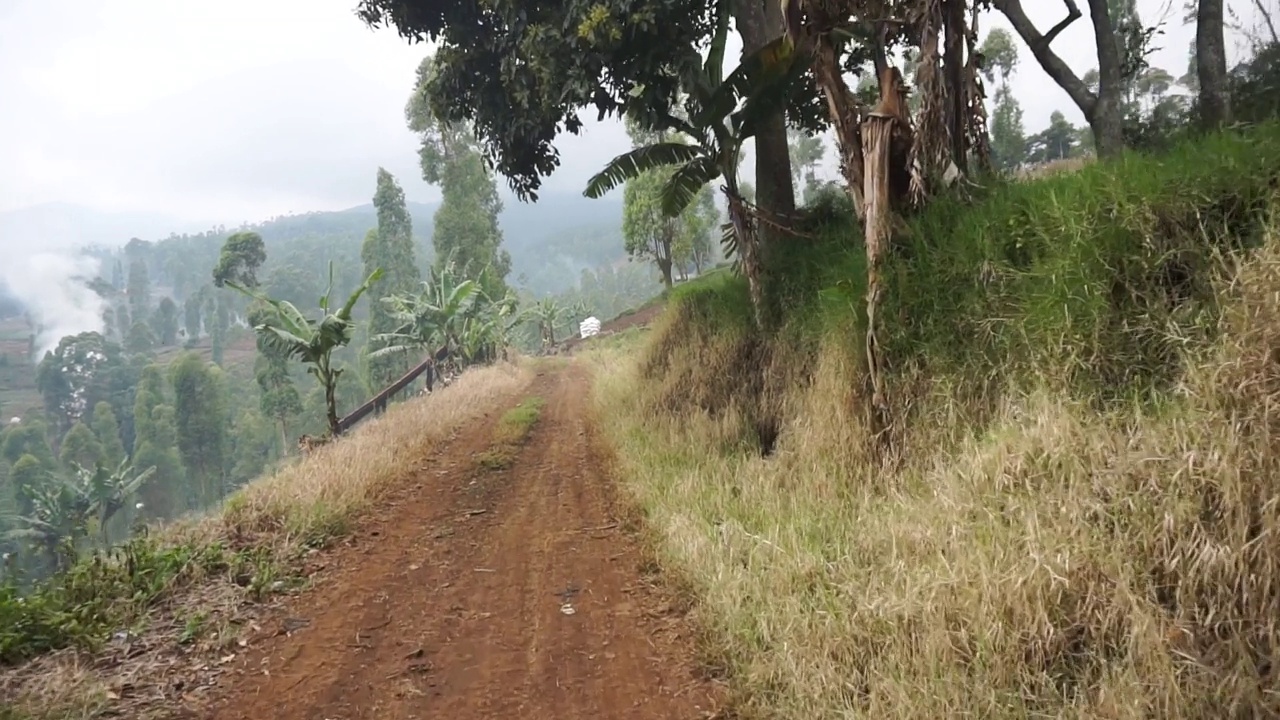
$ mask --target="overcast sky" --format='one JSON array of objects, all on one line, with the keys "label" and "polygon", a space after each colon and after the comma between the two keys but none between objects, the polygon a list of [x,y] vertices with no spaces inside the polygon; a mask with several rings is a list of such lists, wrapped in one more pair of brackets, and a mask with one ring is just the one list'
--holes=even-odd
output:
[{"label": "overcast sky", "polygon": [[[357,0],[83,0],[0,0],[0,212],[55,200],[107,210],[161,212],[189,221],[237,223],[290,212],[340,209],[370,201],[379,164],[398,176],[411,200],[432,200],[435,192],[418,178],[415,137],[406,129],[402,111],[425,47],[409,45],[390,30],[370,31],[352,13]],[[589,124],[587,135],[561,141],[562,168],[546,182],[546,191],[578,192],[606,158],[627,149],[627,138],[617,123]],[[1050,82],[1024,48],[1022,64],[1012,83],[1030,132],[1042,127],[1055,108],[1077,123],[1082,120],[1063,92]],[[1187,46],[1194,34],[1174,12],[1155,61],[1177,77],[1185,71]],[[1054,48],[1080,73],[1092,67],[1093,40],[1086,17],[1058,38]],[[1027,0],[1028,12],[1045,30],[1064,14],[1061,2]],[[1137,0],[1145,21],[1156,20],[1166,0]],[[982,33],[1004,20],[996,16],[984,18]]]}]

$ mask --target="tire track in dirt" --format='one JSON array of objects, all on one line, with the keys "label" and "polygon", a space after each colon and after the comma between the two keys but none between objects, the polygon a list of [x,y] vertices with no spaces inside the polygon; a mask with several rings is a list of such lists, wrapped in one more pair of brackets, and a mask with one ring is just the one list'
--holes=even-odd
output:
[{"label": "tire track in dirt", "polygon": [[611,485],[587,420],[589,373],[573,361],[563,368],[542,373],[528,392],[546,399],[537,424],[508,471],[479,471],[475,458],[490,446],[497,415],[464,429],[432,467],[422,469],[400,487],[359,532],[361,543],[335,552],[336,577],[297,600],[287,613],[309,623],[291,635],[273,638],[254,651],[206,715],[209,720],[379,720],[503,718],[571,720],[575,718],[689,719],[714,717],[719,698],[715,687],[698,672],[692,631],[638,574],[644,557],[634,540],[615,525]]}]

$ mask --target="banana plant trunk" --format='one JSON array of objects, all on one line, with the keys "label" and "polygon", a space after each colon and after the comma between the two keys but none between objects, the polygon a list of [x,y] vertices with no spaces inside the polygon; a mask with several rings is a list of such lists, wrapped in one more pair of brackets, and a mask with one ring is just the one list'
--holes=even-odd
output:
[{"label": "banana plant trunk", "polygon": [[764,298],[762,283],[762,267],[758,242],[744,200],[731,181],[723,189],[726,196],[729,217],[735,234],[738,255],[742,272],[747,281],[753,315],[757,329],[763,331],[765,327]]},{"label": "banana plant trunk", "polygon": [[889,240],[891,207],[889,178],[894,118],[871,114],[863,123],[865,169],[864,197],[865,201],[864,235],[867,260],[867,282],[865,347],[868,376],[871,391],[873,431],[879,434],[887,426],[888,410],[883,387],[882,360],[877,332],[878,314],[883,292],[882,268]]},{"label": "banana plant trunk", "polygon": [[827,102],[828,112],[834,128],[840,155],[840,168],[858,220],[864,219],[863,156],[861,133],[862,114],[860,104],[843,78],[838,51],[829,35],[824,34],[817,37],[812,69]]},{"label": "banana plant trunk", "polygon": [[336,402],[336,386],[337,378],[327,361],[321,365],[317,374],[323,385],[326,405],[326,415],[330,436],[335,438],[341,433],[340,420],[337,413]]}]

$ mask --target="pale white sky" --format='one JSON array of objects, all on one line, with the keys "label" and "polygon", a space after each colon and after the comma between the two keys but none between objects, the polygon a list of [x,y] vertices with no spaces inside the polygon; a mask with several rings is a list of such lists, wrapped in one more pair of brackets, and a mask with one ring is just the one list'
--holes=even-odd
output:
[{"label": "pale white sky", "polygon": [[[435,192],[418,178],[415,137],[404,127],[403,108],[425,46],[410,46],[390,30],[370,31],[354,15],[355,0],[63,0],[0,0],[0,212],[54,200],[109,210],[160,212],[190,221],[236,223],[289,212],[339,209],[370,201],[379,164],[397,175],[411,200],[433,199]],[[545,192],[577,192],[606,159],[627,149],[627,138],[617,123],[590,124],[586,136],[563,138],[561,170],[545,181]],[[1053,109],[1061,109],[1075,122],[1082,120],[1063,92],[1050,82],[1025,50],[1022,65],[1012,81],[1030,132],[1044,125]],[[1155,61],[1177,77],[1185,70],[1187,45],[1194,33],[1174,11]],[[1081,74],[1092,65],[1093,44],[1087,16],[1058,38],[1054,48]],[[1061,2],[1027,0],[1028,11],[1045,30],[1064,13]],[[1167,0],[1138,0],[1145,21],[1155,20]],[[982,32],[1004,21],[1002,16],[987,17]]]}]

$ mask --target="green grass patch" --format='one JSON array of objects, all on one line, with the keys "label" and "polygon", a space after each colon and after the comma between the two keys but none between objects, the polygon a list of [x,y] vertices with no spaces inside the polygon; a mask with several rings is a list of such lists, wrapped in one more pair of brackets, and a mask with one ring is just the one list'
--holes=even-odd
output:
[{"label": "green grass patch", "polygon": [[219,543],[165,545],[151,538],[137,538],[109,551],[101,551],[77,561],[66,570],[23,591],[14,581],[0,587],[0,664],[15,664],[48,651],[71,647],[94,651],[115,632],[132,630],[147,617],[147,612],[182,588],[211,577],[222,577],[249,590],[250,597],[263,598],[284,575],[265,550],[231,550]]},{"label": "green grass patch", "polygon": [[494,432],[493,445],[478,457],[478,462],[481,467],[492,472],[505,469],[512,465],[521,447],[538,420],[545,401],[541,397],[533,396],[527,398],[514,408],[507,411],[500,419]]},{"label": "green grass patch", "polygon": [[[880,339],[891,375],[965,375],[982,380],[967,389],[991,399],[1026,381],[1105,405],[1154,398],[1181,376],[1180,348],[1210,340],[1220,314],[1212,285],[1231,253],[1260,244],[1267,204],[1280,182],[1280,123],[1269,123],[1183,143],[1164,154],[1131,153],[1114,162],[1094,163],[1076,172],[1025,182],[995,180],[961,195],[940,197],[907,222],[908,231],[897,238],[887,267]],[[829,334],[859,337],[865,325],[865,249],[849,204],[839,192],[808,208],[805,236],[769,249],[768,300],[779,327],[774,343],[811,352]],[[720,271],[679,286],[670,293],[674,311],[721,334],[752,333],[745,281]]]}]

